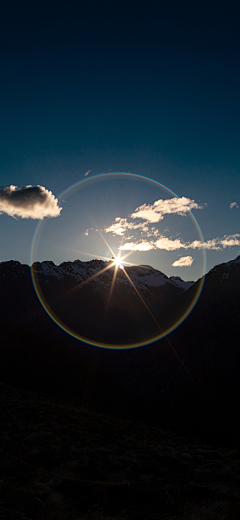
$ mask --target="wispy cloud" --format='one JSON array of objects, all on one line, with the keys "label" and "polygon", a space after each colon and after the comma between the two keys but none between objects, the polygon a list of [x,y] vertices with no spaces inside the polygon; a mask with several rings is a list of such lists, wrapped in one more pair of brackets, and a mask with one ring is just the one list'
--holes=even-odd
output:
[{"label": "wispy cloud", "polygon": [[154,242],[146,241],[143,240],[137,243],[131,242],[126,243],[119,247],[120,250],[140,251],[148,251],[152,249],[156,249]]},{"label": "wispy cloud", "polygon": [[197,240],[191,243],[188,247],[194,249],[202,249],[204,248],[208,250],[222,250],[228,247],[231,247],[240,245],[240,234],[235,234],[233,235],[225,235],[221,238],[217,237],[218,238],[211,239],[203,243],[201,241],[197,241]]},{"label": "wispy cloud", "polygon": [[114,223],[110,226],[105,228],[104,231],[107,233],[112,233],[115,235],[123,236],[127,229],[127,219],[125,218],[116,217],[115,219],[115,223]]},{"label": "wispy cloud", "polygon": [[151,205],[148,205],[145,203],[137,208],[130,216],[132,219],[140,218],[152,223],[156,223],[163,219],[165,214],[177,214],[183,216],[187,214],[191,209],[203,209],[207,204],[202,205],[195,202],[195,201],[185,197],[177,198],[179,197],[175,197],[171,199],[160,199],[156,201]]},{"label": "wispy cloud", "polygon": [[173,263],[172,266],[177,267],[187,267],[191,266],[194,260],[192,256],[185,256],[180,258]]},{"label": "wispy cloud", "polygon": [[196,240],[192,242],[183,242],[182,240],[178,239],[169,238],[163,235],[155,241],[153,240],[149,241],[143,240],[135,242],[127,242],[122,245],[118,248],[122,250],[143,251],[147,251],[153,249],[160,249],[164,250],[171,251],[182,249],[196,249],[219,250],[219,251],[229,247],[240,246],[240,234],[236,234],[234,235],[225,235],[221,238],[216,238],[203,242],[199,240]]},{"label": "wispy cloud", "polygon": [[[114,223],[104,229],[105,233],[111,233],[115,235],[123,236],[130,231],[137,230],[146,237],[156,237],[160,236],[160,232],[153,226],[150,227],[150,224],[155,224],[163,220],[165,214],[175,214],[183,216],[187,215],[191,209],[203,209],[207,204],[199,204],[192,200],[186,197],[179,198],[175,197],[171,199],[160,199],[156,201],[151,205],[144,204],[138,207],[127,217],[116,217]],[[145,222],[136,222],[136,219],[140,219]]]},{"label": "wispy cloud", "polygon": [[154,249],[160,249],[164,250],[171,251],[177,250],[182,248],[187,249],[190,247],[190,244],[184,242],[178,238],[177,239],[169,238],[163,235],[162,235],[156,240],[149,240],[151,241],[143,240],[135,242],[127,242],[121,245],[119,249],[126,250],[131,250],[140,251]]},{"label": "wispy cloud", "polygon": [[45,217],[59,217],[62,208],[58,204],[58,200],[52,193],[52,192],[39,185],[34,187],[30,185],[20,188],[12,185],[9,187],[4,187],[0,188],[0,214],[5,213],[13,217],[37,219],[42,219]]},{"label": "wispy cloud", "polygon": [[168,251],[175,250],[183,248],[185,248],[185,249],[189,247],[187,244],[179,239],[174,239],[163,236],[161,236],[155,243],[155,249],[163,249]]},{"label": "wispy cloud", "polygon": [[238,202],[232,202],[230,205],[230,209],[232,209],[234,207],[239,208],[238,204],[236,203]]},{"label": "wispy cloud", "polygon": [[175,239],[169,238],[165,236],[162,236],[155,241],[153,240],[148,241],[146,240],[142,240],[135,242],[127,242],[122,245],[118,248],[122,250],[143,251],[147,251],[153,249],[160,249],[170,251],[177,250],[181,248],[187,249],[189,246],[188,244],[183,242],[179,239]]},{"label": "wispy cloud", "polygon": [[88,229],[83,233],[82,234],[82,235],[87,236],[89,236],[89,232],[94,228],[90,228]]},{"label": "wispy cloud", "polygon": [[[124,237],[125,240],[119,248],[120,250],[139,251],[147,251],[155,249],[170,251],[175,251],[181,249],[203,249],[220,251],[228,247],[240,245],[240,234],[230,235],[225,235],[221,238],[217,237],[204,242],[200,240],[185,242],[175,234],[175,237],[168,237],[162,233],[153,225],[163,220],[165,214],[173,214],[183,216],[187,216],[192,209],[203,209],[207,204],[200,204],[186,197],[174,197],[170,199],[160,199],[149,205],[145,203],[137,208],[127,217],[116,217],[114,223],[103,230],[107,233]],[[188,256],[178,260],[177,262],[183,261],[189,262],[192,257]],[[230,207],[238,207],[236,202],[232,202]]]},{"label": "wispy cloud", "polygon": [[151,231],[146,223],[141,223],[137,224],[133,222],[128,222],[127,218],[124,218],[116,217],[114,223],[110,226],[105,228],[104,231],[108,233],[110,232],[116,235],[124,236],[125,233],[129,230],[135,230],[137,229],[145,233],[151,233],[150,236],[153,236],[157,230],[153,230],[152,234]]}]

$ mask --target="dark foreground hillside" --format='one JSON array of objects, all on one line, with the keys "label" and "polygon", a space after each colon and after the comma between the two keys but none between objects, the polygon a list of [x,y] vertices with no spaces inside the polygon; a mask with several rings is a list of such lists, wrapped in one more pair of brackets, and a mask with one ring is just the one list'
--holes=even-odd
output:
[{"label": "dark foreground hillside", "polygon": [[240,503],[239,486],[240,472],[238,451],[216,448],[189,442],[173,434],[136,423],[93,412],[86,409],[30,393],[4,384],[0,384],[2,423],[0,437],[0,520],[102,520],[153,519],[176,520],[180,519],[235,520],[240,519]]},{"label": "dark foreground hillside", "polygon": [[[124,420],[129,419],[172,431],[181,435],[186,435],[210,444],[240,449],[240,380],[239,376],[240,364],[239,338],[240,334],[239,306],[240,283],[240,256],[231,262],[217,266],[208,273],[199,301],[185,321],[167,337],[143,348],[130,350],[109,350],[95,348],[71,337],[56,325],[44,311],[33,289],[28,266],[23,266],[18,262],[6,262],[1,264],[1,290],[0,335],[1,350],[0,381],[29,391],[40,392],[48,398],[61,398],[99,413],[117,416]],[[179,309],[188,307],[193,298],[194,285],[180,295],[177,303],[172,305],[170,317],[177,316]],[[50,276],[46,272],[46,286],[51,284]],[[91,324],[93,330],[95,321],[93,312]],[[128,308],[128,292],[126,292],[126,308]],[[164,281],[164,275],[160,273],[160,282]]]}]

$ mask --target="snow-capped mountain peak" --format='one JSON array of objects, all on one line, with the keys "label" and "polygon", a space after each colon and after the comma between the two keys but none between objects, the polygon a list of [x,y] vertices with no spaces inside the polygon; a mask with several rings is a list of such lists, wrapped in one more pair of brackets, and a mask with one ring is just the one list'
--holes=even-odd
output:
[{"label": "snow-capped mountain peak", "polygon": [[[95,276],[94,279],[97,284],[101,283],[107,286],[111,283],[112,273],[115,268],[114,266],[107,269],[109,262],[97,259],[85,262],[78,260],[71,262],[64,262],[59,265],[55,265],[52,261],[35,262],[32,267],[33,271],[38,274],[39,279],[56,279],[60,280],[66,277],[70,278],[76,283],[86,282],[99,272],[99,276]],[[127,285],[133,283],[138,289],[149,290],[156,289],[166,284],[184,291],[188,289],[195,282],[186,282],[179,277],[168,277],[163,273],[149,266],[139,265],[124,268],[124,270],[118,269],[116,279],[116,284]],[[126,271],[128,276],[124,275]]]},{"label": "snow-capped mountain peak", "polygon": [[177,287],[180,287],[185,290],[189,289],[195,282],[193,281],[186,281],[182,280],[179,276],[171,276],[170,279],[173,283],[174,282]]}]

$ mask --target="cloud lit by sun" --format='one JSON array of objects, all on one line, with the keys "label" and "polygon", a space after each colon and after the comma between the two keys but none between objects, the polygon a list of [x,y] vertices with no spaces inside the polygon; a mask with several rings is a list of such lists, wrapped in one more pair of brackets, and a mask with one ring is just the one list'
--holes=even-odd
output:
[{"label": "cloud lit by sun", "polygon": [[[221,238],[217,237],[206,241],[200,240],[188,241],[172,236],[168,237],[154,226],[159,222],[168,214],[174,214],[180,216],[185,216],[189,214],[191,209],[204,209],[208,204],[200,204],[186,197],[174,197],[166,200],[161,199],[157,200],[152,204],[145,203],[138,207],[127,217],[115,217],[115,221],[111,225],[104,228],[104,232],[124,237],[119,248],[122,251],[144,251],[157,250],[175,251],[181,249],[204,249],[220,251],[228,247],[240,245],[240,234],[229,235],[225,235]],[[237,202],[230,203],[230,208],[238,207]],[[185,261],[184,266],[193,264]],[[144,221],[142,222],[135,222],[136,218]],[[180,266],[180,263],[175,263],[174,266]],[[118,261],[114,265],[118,265]]]}]

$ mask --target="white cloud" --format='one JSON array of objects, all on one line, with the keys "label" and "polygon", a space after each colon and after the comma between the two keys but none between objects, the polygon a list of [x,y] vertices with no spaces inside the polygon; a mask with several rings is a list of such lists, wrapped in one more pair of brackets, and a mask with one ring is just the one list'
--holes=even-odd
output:
[{"label": "white cloud", "polygon": [[[167,237],[160,233],[156,227],[150,225],[160,222],[166,214],[175,214],[183,216],[187,215],[191,209],[203,209],[207,204],[200,205],[193,200],[186,197],[174,197],[170,199],[160,199],[149,205],[145,203],[139,207],[126,218],[116,217],[114,222],[111,226],[104,228],[104,232],[125,237],[126,242],[118,248],[122,250],[141,251],[148,251],[154,249],[160,249],[169,251],[173,251],[181,249],[203,249],[220,251],[228,247],[240,245],[240,234],[230,235],[225,235],[221,238],[217,237],[204,242],[200,240],[196,240],[192,242],[185,242],[179,238]],[[129,236],[128,231],[137,231],[135,236]],[[236,202],[232,202],[230,207],[238,207]],[[142,219],[143,222],[137,224],[136,219]],[[186,259],[191,257],[181,257]]]},{"label": "white cloud", "polygon": [[160,232],[156,228],[152,227],[148,229],[144,232],[144,235],[147,237],[158,237],[160,236]]},{"label": "white cloud", "polygon": [[137,208],[130,216],[132,219],[140,218],[152,223],[158,222],[163,219],[165,214],[177,214],[183,216],[187,214],[191,209],[203,209],[207,204],[202,205],[198,204],[193,200],[186,197],[179,198],[175,197],[171,199],[160,199],[156,201],[151,205],[148,205],[145,203]]},{"label": "white cloud", "polygon": [[62,208],[58,206],[58,201],[52,193],[45,188],[39,185],[34,187],[30,185],[20,188],[12,185],[9,187],[4,187],[0,188],[0,214],[5,213],[13,217],[37,219],[42,219],[45,217],[55,217],[59,216]]},{"label": "white cloud", "polygon": [[192,256],[185,256],[180,258],[171,265],[175,267],[191,266],[194,260]]},{"label": "white cloud", "polygon": [[227,247],[231,247],[235,246],[240,245],[240,234],[235,234],[233,235],[225,235],[221,238],[218,237],[207,241],[208,242],[202,243],[201,241],[197,241],[197,240],[191,243],[188,247],[194,249],[202,249],[204,248],[208,250],[221,250],[226,248]]},{"label": "white cloud", "polygon": [[[140,206],[127,218],[116,217],[114,223],[103,230],[107,233],[112,233],[115,235],[123,236],[129,230],[140,230],[141,233],[146,233],[146,236],[159,236],[159,231],[153,227],[149,228],[149,223],[156,223],[163,219],[165,214],[177,214],[183,216],[187,214],[192,209],[203,209],[207,204],[201,205],[196,203],[195,201],[185,197],[180,198],[176,197],[170,199],[160,199],[156,201],[151,205],[144,204]],[[138,223],[129,221],[130,217],[132,219],[141,219],[146,222]]]},{"label": "white cloud", "polygon": [[85,230],[83,234],[82,232],[82,236],[89,236],[90,231],[94,230],[92,229],[94,228],[89,228]]},{"label": "white cloud", "polygon": [[191,243],[190,243],[188,247],[194,249],[205,249],[203,248],[210,249],[222,249],[217,244],[216,240],[218,239],[213,239],[206,242],[203,242],[199,240],[196,240]]},{"label": "white cloud", "polygon": [[223,248],[237,246],[235,245],[240,245],[240,234],[234,234],[236,235],[231,235],[227,236],[225,235],[221,240],[221,244]]},{"label": "white cloud", "polygon": [[143,251],[147,251],[153,249],[160,249],[170,251],[177,250],[181,248],[187,249],[189,246],[188,244],[183,242],[179,239],[174,239],[162,236],[156,241],[150,240],[151,241],[144,240],[136,242],[127,242],[118,248],[124,250]]},{"label": "white cloud", "polygon": [[185,248],[185,249],[189,247],[188,244],[187,244],[183,242],[179,239],[175,239],[175,240],[167,238],[168,237],[161,236],[155,243],[155,249],[163,249],[168,251],[172,250],[176,250],[181,248]]},{"label": "white cloud", "polygon": [[131,242],[126,243],[118,248],[121,250],[140,251],[148,251],[152,249],[156,249],[155,246],[154,242],[142,241],[137,243]]},{"label": "white cloud", "polygon": [[155,241],[148,241],[144,240],[135,242],[126,243],[122,245],[118,248],[123,250],[142,251],[147,251],[153,249],[160,249],[170,251],[178,250],[182,248],[185,249],[197,249],[218,250],[222,250],[228,247],[240,246],[240,234],[236,234],[234,235],[226,235],[221,238],[216,238],[203,242],[199,240],[196,240],[190,243],[188,242],[184,242],[179,239],[174,239],[163,236],[163,235]]},{"label": "white cloud", "polygon": [[127,219],[125,218],[116,217],[115,220],[115,224],[114,222],[111,226],[104,228],[104,231],[108,233],[110,232],[114,234],[115,235],[123,236],[127,229]]},{"label": "white cloud", "polygon": [[[141,223],[137,224],[132,222],[128,222],[126,218],[115,217],[115,222],[110,226],[106,228],[104,228],[104,231],[108,233],[110,232],[114,234],[115,235],[123,236],[127,230],[134,230],[138,229],[142,232],[148,233],[150,232],[147,224],[145,223]],[[147,236],[151,236],[156,233],[156,229],[155,231],[151,233]]]},{"label": "white cloud", "polygon": [[[140,206],[127,218],[116,217],[114,223],[110,226],[104,228],[105,233],[111,233],[114,235],[124,236],[127,231],[132,230],[139,230],[142,235],[144,232],[146,237],[159,236],[159,231],[153,227],[149,227],[149,223],[156,223],[163,219],[165,214],[175,214],[183,216],[187,214],[192,209],[203,209],[207,204],[202,205],[198,204],[193,200],[183,197],[179,198],[175,197],[171,199],[161,199],[157,200],[151,205],[143,204]],[[136,218],[144,220],[144,222],[138,223],[129,221],[129,219],[138,219]]]},{"label": "white cloud", "polygon": [[238,202],[232,202],[230,205],[230,209],[232,209],[234,207],[239,208],[238,204],[236,203]]}]

